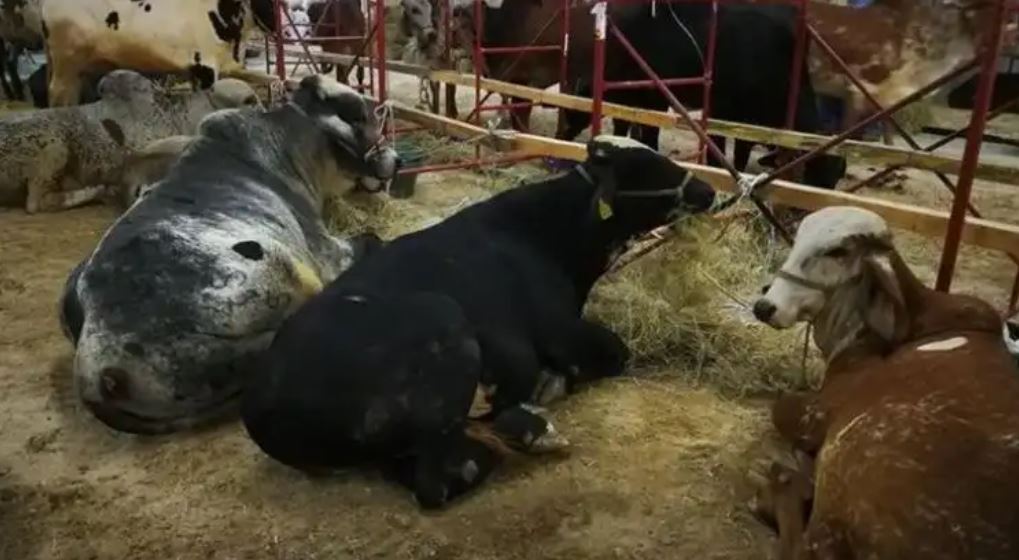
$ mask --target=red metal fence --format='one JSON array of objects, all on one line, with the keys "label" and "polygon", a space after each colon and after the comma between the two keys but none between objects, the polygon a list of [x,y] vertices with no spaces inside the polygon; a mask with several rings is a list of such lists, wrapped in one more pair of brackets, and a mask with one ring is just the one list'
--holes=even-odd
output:
[{"label": "red metal fence", "polygon": [[[941,174],[941,181],[955,193],[936,284],[939,290],[949,290],[955,269],[966,212],[979,216],[970,200],[975,170],[990,109],[990,102],[1003,41],[1003,26],[1014,17],[1017,7],[1013,0],[991,0],[994,18],[976,58],[888,107],[882,107],[843,60],[808,21],[809,0],[774,0],[797,6],[796,45],[791,67],[785,126],[792,129],[798,100],[804,58],[811,43],[817,45],[867,98],[876,111],[832,138],[761,177],[752,184],[758,188],[787,173],[853,136],[871,124],[883,121],[896,128],[914,150],[932,150],[965,133],[966,144],[956,184]],[[747,185],[746,181],[707,135],[719,8],[722,0],[670,0],[678,2],[707,2],[711,4],[711,17],[704,75],[663,78],[656,73],[611,19],[608,8],[610,3],[625,1],[651,2],[660,0],[595,0],[587,5],[565,0],[556,15],[529,45],[486,47],[484,36],[484,6],[481,0],[474,0],[473,13],[474,33],[472,49],[475,79],[475,105],[467,119],[480,124],[480,114],[485,111],[520,109],[522,103],[484,104],[492,94],[481,95],[481,78],[487,74],[486,55],[517,53],[516,64],[529,53],[559,51],[561,58],[560,83],[566,83],[568,38],[570,34],[569,10],[590,8],[595,15],[592,88],[592,134],[599,133],[605,92],[614,89],[653,88],[658,90],[699,139],[701,159],[710,151],[739,184]],[[892,119],[891,115],[962,75],[979,68],[980,76],[969,127],[924,149]],[[369,62],[377,71],[377,87],[371,90],[378,100],[386,100],[384,13],[383,0],[367,0],[366,17],[370,22],[366,45],[374,33],[376,47]],[[606,40],[611,36],[649,79],[620,82],[606,81],[604,71]],[[704,88],[704,101],[699,120],[695,119],[670,90],[679,86],[700,86]],[[556,19],[560,19],[560,44],[533,44]],[[474,159],[455,164],[425,167],[406,171],[419,172],[475,166],[486,163],[477,151]],[[448,54],[453,37],[448,0],[439,0]],[[283,40],[277,36],[277,74],[285,77]],[[781,227],[764,204],[751,195],[758,208],[781,232]],[[1014,308],[1019,294],[1019,277],[1018,273],[1009,307]],[[289,17],[280,7],[283,0],[277,0],[278,23]],[[522,159],[510,156],[489,161],[502,163]]]},{"label": "red metal fence", "polygon": [[[320,3],[326,6],[318,20],[303,24],[295,23],[288,8],[288,0],[274,0],[274,14],[276,31],[271,38],[266,37],[266,63],[270,64],[270,51],[272,55],[272,70],[266,69],[282,80],[295,76],[305,66],[315,73],[321,73],[321,64],[312,47],[319,46],[335,41],[360,42],[354,63],[345,68],[337,64],[337,80],[348,83],[350,69],[356,66],[369,69],[367,85],[358,84],[354,86],[382,102],[388,97],[385,19],[384,0],[361,0],[360,7],[364,23],[364,33],[351,35],[327,34],[324,30],[329,29],[336,33],[343,28],[338,7],[330,4],[338,4],[338,0],[329,0]],[[286,49],[288,45],[297,46],[295,50]]]}]

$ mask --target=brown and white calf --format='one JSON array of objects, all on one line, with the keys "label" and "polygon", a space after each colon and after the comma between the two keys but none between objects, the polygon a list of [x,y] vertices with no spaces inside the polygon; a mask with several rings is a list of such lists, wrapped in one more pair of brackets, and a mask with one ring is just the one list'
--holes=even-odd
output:
[{"label": "brown and white calf", "polygon": [[780,559],[1019,559],[1019,370],[1002,341],[1002,320],[987,303],[972,297],[930,291],[917,279],[894,248],[887,224],[873,212],[838,206],[813,213],[802,222],[791,253],[763,297],[753,307],[757,318],[780,330],[804,321],[813,324],[815,341],[827,361],[826,379],[818,393],[786,395],[775,403],[772,418],[780,435],[812,460],[813,467],[794,469],[774,464],[759,503],[778,524]]}]

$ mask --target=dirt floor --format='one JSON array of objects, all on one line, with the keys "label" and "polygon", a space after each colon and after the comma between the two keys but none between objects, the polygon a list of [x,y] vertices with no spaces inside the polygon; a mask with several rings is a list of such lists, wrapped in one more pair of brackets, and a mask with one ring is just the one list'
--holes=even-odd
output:
[{"label": "dirt floor", "polygon": [[[139,438],[112,433],[77,406],[70,383],[71,345],[60,332],[55,312],[60,290],[71,267],[87,255],[115,215],[112,209],[96,206],[61,213],[28,217],[19,210],[0,210],[0,560],[65,559],[263,559],[430,558],[442,559],[635,558],[759,559],[771,555],[772,535],[746,512],[751,491],[745,473],[775,447],[764,402],[724,394],[709,383],[694,384],[685,370],[656,371],[596,385],[552,408],[557,424],[574,445],[566,457],[519,460],[505,467],[481,491],[441,513],[422,514],[405,492],[364,471],[315,480],[271,462],[249,442],[238,423],[173,437]],[[956,286],[1003,304],[1015,268],[1000,256],[966,249]],[[477,197],[478,174],[454,172],[421,177],[419,197],[445,213]],[[911,171],[898,187],[888,186],[868,193],[945,209],[947,199],[926,175]],[[993,218],[1015,222],[1017,202],[1014,186],[980,184],[976,201]],[[936,265],[939,242],[902,234],[898,243],[910,262],[928,279]],[[690,138],[670,133],[665,145],[680,150],[692,145]],[[412,98],[416,84],[407,80],[398,88]],[[539,127],[549,127],[550,113],[538,111]]]}]

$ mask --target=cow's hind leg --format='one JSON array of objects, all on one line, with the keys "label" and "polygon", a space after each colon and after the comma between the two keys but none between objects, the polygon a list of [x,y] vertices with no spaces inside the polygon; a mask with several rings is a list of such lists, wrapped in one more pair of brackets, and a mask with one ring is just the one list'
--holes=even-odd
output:
[{"label": "cow's hind leg", "polygon": [[801,558],[804,551],[804,534],[813,498],[813,482],[810,476],[802,472],[779,463],[773,463],[765,476],[763,483],[759,488],[753,504],[754,513],[775,527],[779,535],[776,558],[780,560],[790,560]]},{"label": "cow's hind leg", "polygon": [[25,101],[25,96],[24,85],[21,79],[19,69],[19,62],[25,47],[18,45],[11,45],[7,53],[4,63],[11,82],[10,85],[13,95],[12,99],[19,101]]},{"label": "cow's hind leg", "polygon": [[488,388],[489,396],[494,414],[498,415],[501,411],[531,400],[542,379],[541,364],[534,346],[531,341],[509,330],[498,328],[481,328],[477,334],[482,356],[482,366],[481,383]]},{"label": "cow's hind leg", "polygon": [[566,373],[570,388],[577,383],[587,382],[606,377],[614,377],[623,374],[630,357],[630,350],[617,334],[604,326],[584,319],[577,319],[572,325],[557,330],[561,333],[558,337],[549,336],[548,341],[540,351],[544,359],[554,370]]},{"label": "cow's hind leg", "polygon": [[816,396],[806,393],[790,393],[780,396],[774,403],[772,409],[772,421],[777,431],[797,449],[809,455],[814,455],[819,451],[823,443],[827,426],[827,416]]},{"label": "cow's hind leg", "polygon": [[754,144],[748,141],[736,139],[734,142],[733,164],[738,171],[745,171],[748,165],[750,157]]},{"label": "cow's hind leg", "polygon": [[544,453],[558,451],[567,447],[570,443],[556,429],[552,423],[543,414],[543,409],[525,404],[503,410],[494,420],[492,426],[494,430],[499,436],[500,440],[515,448],[528,453]]},{"label": "cow's hind leg", "polygon": [[65,107],[75,105],[79,103],[82,86],[82,76],[73,68],[73,64],[58,64],[54,57],[54,64],[50,67],[51,77],[49,85],[49,98],[51,107]]},{"label": "cow's hind leg", "polygon": [[4,63],[0,69],[0,88],[3,92],[5,98],[11,100],[16,100],[15,95],[8,77],[6,60],[7,61],[9,45],[4,40],[0,39],[0,62]]},{"label": "cow's hind leg", "polygon": [[437,509],[480,485],[500,462],[500,454],[485,443],[467,435],[462,426],[445,433],[429,437],[422,441],[412,461],[400,465],[394,472],[398,481],[410,489],[421,507],[427,509]]},{"label": "cow's hind leg", "polygon": [[[726,153],[727,145],[727,139],[723,136],[709,136],[710,140],[718,147],[723,157]],[[714,155],[710,150],[708,150],[706,160],[708,165],[716,167],[722,167],[719,158]]]}]

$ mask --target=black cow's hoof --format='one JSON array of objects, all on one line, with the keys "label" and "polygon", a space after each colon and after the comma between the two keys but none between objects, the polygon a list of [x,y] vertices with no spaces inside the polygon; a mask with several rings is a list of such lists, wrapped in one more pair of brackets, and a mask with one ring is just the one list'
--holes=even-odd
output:
[{"label": "black cow's hoof", "polygon": [[544,410],[530,405],[522,404],[499,413],[494,422],[493,428],[506,439],[507,443],[529,453],[549,453],[564,450],[569,446],[569,441],[557,431],[553,424],[543,416]]}]

